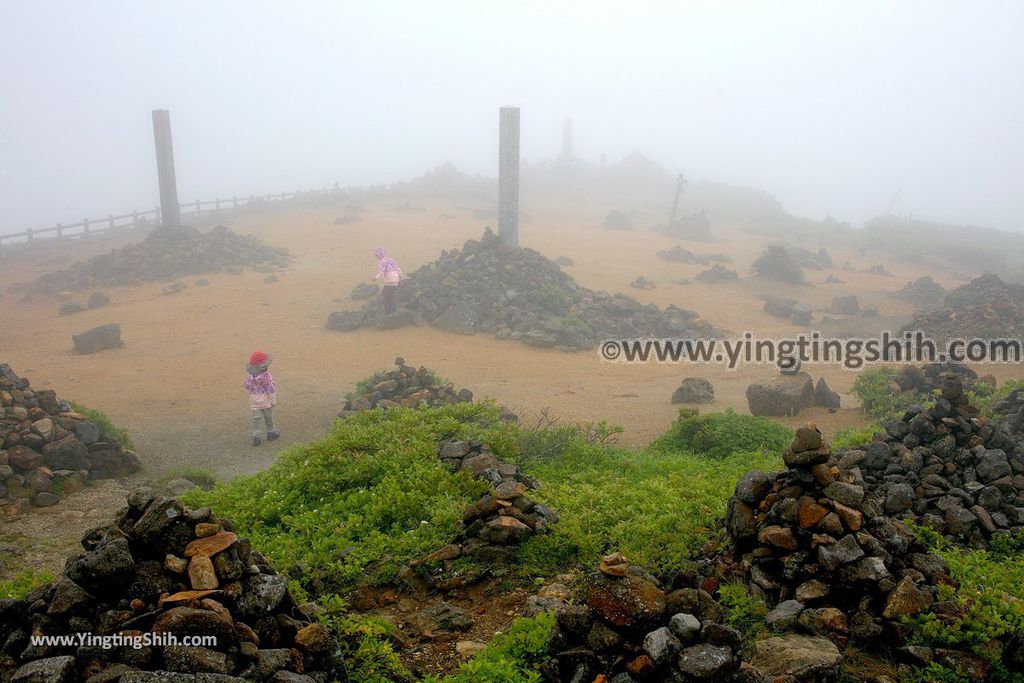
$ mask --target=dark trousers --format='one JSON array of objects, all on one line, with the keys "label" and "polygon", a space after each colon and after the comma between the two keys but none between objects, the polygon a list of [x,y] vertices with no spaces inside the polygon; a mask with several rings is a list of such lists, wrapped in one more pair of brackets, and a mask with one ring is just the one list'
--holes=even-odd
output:
[{"label": "dark trousers", "polygon": [[382,295],[385,314],[389,314],[394,313],[396,309],[395,298],[395,291],[398,287],[394,285],[384,285],[382,288]]}]

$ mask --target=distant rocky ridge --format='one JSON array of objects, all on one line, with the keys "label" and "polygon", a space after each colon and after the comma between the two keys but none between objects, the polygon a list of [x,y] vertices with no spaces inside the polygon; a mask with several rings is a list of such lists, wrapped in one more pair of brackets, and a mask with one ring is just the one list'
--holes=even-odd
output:
[{"label": "distant rocky ridge", "polygon": [[499,339],[517,340],[532,346],[577,350],[592,348],[599,340],[607,338],[629,339],[646,336],[689,338],[720,336],[719,332],[693,312],[671,306],[664,309],[643,304],[628,296],[594,291],[581,286],[552,261],[532,249],[506,245],[488,229],[480,240],[467,240],[462,250],[443,251],[439,259],[408,275],[397,290],[398,312],[382,316],[380,300],[371,300],[359,311],[334,312],[328,319],[328,329],[351,330],[371,326],[386,329],[426,322],[440,329],[459,334],[492,333]]}]

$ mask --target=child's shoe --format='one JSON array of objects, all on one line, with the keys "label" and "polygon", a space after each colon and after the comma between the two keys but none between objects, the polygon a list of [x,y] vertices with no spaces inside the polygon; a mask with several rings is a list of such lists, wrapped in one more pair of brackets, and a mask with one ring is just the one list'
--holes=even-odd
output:
[{"label": "child's shoe", "polygon": [[260,437],[254,435],[252,438],[252,443],[253,447],[255,447],[260,446],[262,442]]},{"label": "child's shoe", "polygon": [[278,439],[280,435],[277,430],[268,431],[267,438],[268,441],[273,441]]}]

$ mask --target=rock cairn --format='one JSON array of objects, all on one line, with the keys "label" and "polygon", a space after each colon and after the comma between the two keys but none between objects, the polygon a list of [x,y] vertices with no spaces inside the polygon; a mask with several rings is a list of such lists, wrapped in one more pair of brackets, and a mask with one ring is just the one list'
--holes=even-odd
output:
[{"label": "rock cairn", "polygon": [[840,463],[863,471],[864,483],[874,492],[877,503],[886,514],[912,519],[960,542],[983,546],[994,535],[1015,534],[1024,530],[1024,449],[1014,427],[1016,418],[995,424],[980,416],[978,408],[970,404],[959,376],[948,374],[933,408],[910,407],[902,417],[884,423],[885,433],[869,444],[837,453]]},{"label": "rock cairn", "polygon": [[929,276],[925,276],[908,283],[894,294],[898,297],[911,302],[917,306],[923,308],[933,307],[941,302],[947,291]]},{"label": "rock cairn", "polygon": [[193,228],[180,228],[172,230],[156,229],[142,241],[73,265],[67,269],[42,275],[35,283],[35,290],[48,295],[55,295],[61,292],[87,290],[100,285],[132,285],[144,282],[165,280],[184,276],[216,272],[224,269],[257,264],[281,267],[287,266],[291,258],[287,250],[268,246],[255,237],[239,235],[220,225],[203,234]]},{"label": "rock cairn", "polygon": [[441,563],[441,568],[426,577],[437,587],[443,587],[452,581],[446,563],[463,556],[473,556],[491,560],[508,561],[514,559],[510,549],[537,533],[545,533],[549,525],[558,522],[559,515],[550,508],[532,499],[526,494],[541,487],[539,481],[521,471],[517,465],[502,461],[484,444],[472,441],[446,440],[438,445],[438,456],[451,472],[468,472],[473,478],[488,482],[490,489],[464,511],[461,530],[452,543],[411,563],[415,566]]},{"label": "rock cairn", "polygon": [[920,330],[933,339],[939,339],[983,337],[987,338],[1024,337],[1024,286],[1005,283],[996,275],[987,273],[946,294],[942,307],[931,311],[919,312],[907,326],[906,330],[915,331]]},{"label": "rock cairn", "polygon": [[[297,605],[288,591],[286,577],[275,573],[263,556],[233,532],[230,520],[214,518],[208,508],[189,510],[177,499],[155,497],[149,488],[134,491],[111,525],[89,530],[81,541],[85,552],[68,560],[62,577],[34,591],[24,600],[0,600],[0,679],[18,681],[119,681],[123,683],[271,681],[275,683],[315,683],[347,679],[327,628],[314,621],[315,605]],[[85,632],[99,636],[149,638],[151,642],[138,647],[131,643],[105,649],[96,644],[29,645],[29,635],[65,635]],[[194,636],[212,636],[216,644],[184,646],[181,639]]]},{"label": "rock cairn", "polygon": [[772,476],[755,470],[744,474],[727,506],[726,524],[740,569],[754,591],[760,593],[773,608],[765,620],[776,630],[797,630],[828,637],[842,646],[851,639],[861,643],[875,642],[886,632],[901,632],[899,619],[925,612],[936,603],[937,585],[954,583],[943,560],[922,548],[906,525],[885,515],[885,505],[870,493],[870,487],[854,462],[834,459],[816,427],[802,427],[783,457],[788,469]]},{"label": "rock cairn", "polygon": [[[902,520],[904,503],[913,505],[914,491],[894,469],[882,479],[871,472],[868,459],[879,457],[903,471],[903,457],[881,449],[868,457],[863,451],[849,450],[832,453],[815,427],[802,427],[783,457],[788,469],[772,475],[753,470],[741,477],[727,506],[726,527],[733,542],[733,560],[750,587],[773,607],[764,620],[773,630],[802,632],[828,638],[842,647],[851,641],[863,649],[883,645],[897,650],[901,660],[921,666],[934,659],[960,669],[954,662],[973,662],[987,671],[990,663],[974,654],[950,649],[932,649],[906,645],[911,634],[905,618],[929,613],[944,621],[963,614],[963,606],[956,600],[940,601],[939,585],[957,586],[944,560],[921,545]],[[1024,671],[1024,644],[1012,638],[992,643],[1011,671]]]},{"label": "rock cairn", "polygon": [[124,449],[98,426],[83,415],[72,411],[67,403],[59,399],[52,389],[32,389],[28,380],[19,376],[6,364],[0,364],[0,509],[8,516],[16,516],[33,506],[46,507],[56,504],[61,496],[81,490],[89,480],[124,476],[139,469],[142,463],[135,453]]},{"label": "rock cairn", "polygon": [[337,415],[344,418],[356,412],[378,408],[406,407],[411,408],[424,404],[432,407],[463,402],[473,402],[473,392],[466,388],[456,391],[450,382],[444,382],[432,371],[422,366],[417,369],[406,364],[404,358],[398,357],[394,360],[395,369],[378,372],[360,384],[358,389],[346,399],[343,410]]},{"label": "rock cairn", "polygon": [[577,350],[591,348],[601,339],[652,336],[687,338],[720,336],[719,332],[694,313],[672,306],[662,309],[621,294],[613,295],[581,287],[552,261],[534,250],[505,244],[487,228],[481,240],[468,240],[461,250],[445,251],[438,260],[411,273],[397,289],[398,312],[383,316],[379,299],[368,302],[361,310],[331,313],[327,327],[338,330],[352,330],[373,325],[384,330],[425,321],[440,329],[458,334],[493,333],[497,338],[518,340],[533,346]]},{"label": "rock cairn", "polygon": [[962,383],[964,390],[969,391],[978,379],[977,373],[967,366],[962,364],[951,362],[940,363],[936,362],[917,366],[912,365],[905,367],[895,379],[896,388],[901,392],[910,391],[929,397],[937,390],[941,390],[944,385],[946,376],[953,373]]},{"label": "rock cairn", "polygon": [[732,269],[720,263],[716,263],[710,268],[701,272],[694,276],[696,280],[710,284],[716,284],[738,281],[738,274]]},{"label": "rock cairn", "polygon": [[[742,633],[724,623],[727,611],[707,591],[697,586],[697,575],[682,574],[673,581],[673,589],[665,593],[656,578],[631,565],[620,553],[605,556],[598,570],[585,575],[575,589],[575,601],[555,609],[556,624],[548,638],[549,659],[541,668],[546,681],[606,681],[610,683],[668,682],[767,681],[780,675],[801,675],[797,680],[824,680],[838,672],[841,657],[835,645],[824,638],[801,636],[767,639],[769,647],[754,647],[752,662],[741,661]],[[799,660],[791,655],[801,652]]]}]

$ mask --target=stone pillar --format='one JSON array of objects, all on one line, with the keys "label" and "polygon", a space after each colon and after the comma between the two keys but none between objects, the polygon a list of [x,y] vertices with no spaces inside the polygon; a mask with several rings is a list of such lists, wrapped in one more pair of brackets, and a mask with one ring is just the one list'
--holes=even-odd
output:
[{"label": "stone pillar", "polygon": [[163,228],[175,228],[180,226],[180,206],[178,202],[171,130],[168,110],[153,110],[152,114],[157,163],[160,197],[160,208],[161,224]]},{"label": "stone pillar", "polygon": [[564,161],[568,162],[573,160],[572,129],[572,119],[567,117],[563,122],[562,152],[561,156]]},{"label": "stone pillar", "polygon": [[500,108],[499,137],[499,186],[498,209],[498,233],[502,240],[511,245],[518,245],[519,205],[520,127],[520,111],[518,107],[506,106]]}]

